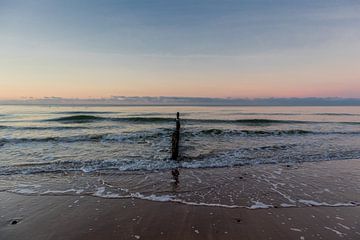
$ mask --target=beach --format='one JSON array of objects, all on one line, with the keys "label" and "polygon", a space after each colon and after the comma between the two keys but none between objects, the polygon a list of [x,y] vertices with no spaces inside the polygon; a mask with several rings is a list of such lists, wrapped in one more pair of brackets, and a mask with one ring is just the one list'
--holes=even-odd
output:
[{"label": "beach", "polygon": [[[77,106],[3,106],[0,121],[0,240],[17,239],[243,239],[360,239],[360,191],[360,125],[358,121],[359,109],[355,107],[193,107],[125,106],[99,107]],[[179,148],[178,160],[173,160],[171,145],[177,111],[180,112]]]},{"label": "beach", "polygon": [[[359,175],[360,160],[343,160],[317,163],[305,163],[294,166],[282,165],[263,165],[232,168],[230,172],[227,168],[201,169],[197,173],[201,181],[214,181],[208,176],[219,174],[232,174],[233,180],[220,189],[223,199],[220,205],[210,201],[205,203],[196,198],[191,199],[179,198],[167,199],[152,195],[147,197],[136,195],[129,197],[121,197],[107,193],[99,194],[79,194],[75,192],[27,193],[20,194],[2,189],[1,195],[0,224],[0,239],[163,239],[360,239],[360,196]],[[243,182],[246,188],[252,186],[254,176],[265,173],[279,175],[272,178],[283,184],[292,184],[296,182],[304,187],[289,195],[282,190],[292,188],[285,185],[284,189],[270,187],[261,183],[249,192],[243,191],[243,196],[233,200],[233,205],[226,205],[229,191],[237,188],[237,182]],[[178,188],[174,190],[173,195],[180,191],[183,178],[194,173],[189,170],[180,170],[180,182]],[[246,198],[256,200],[253,204],[240,206],[240,202]],[[315,182],[310,176],[316,176]],[[168,184],[170,189],[171,180]],[[333,184],[329,184],[330,179]]]},{"label": "beach", "polygon": [[120,0],[116,1],[74,0],[0,1],[0,240],[278,240],[360,240],[360,0],[314,0],[292,1],[260,0],[224,1]]}]

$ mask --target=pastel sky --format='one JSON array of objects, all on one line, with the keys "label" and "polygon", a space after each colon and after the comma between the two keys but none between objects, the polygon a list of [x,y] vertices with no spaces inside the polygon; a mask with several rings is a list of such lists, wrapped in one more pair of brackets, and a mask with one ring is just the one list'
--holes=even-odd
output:
[{"label": "pastel sky", "polygon": [[133,96],[253,97],[360,97],[360,1],[336,0],[239,0],[235,1],[220,0],[110,0],[98,1],[88,0],[34,1],[0,0],[0,99],[16,99],[26,97],[40,98],[53,96],[70,98],[109,97],[114,95]]}]

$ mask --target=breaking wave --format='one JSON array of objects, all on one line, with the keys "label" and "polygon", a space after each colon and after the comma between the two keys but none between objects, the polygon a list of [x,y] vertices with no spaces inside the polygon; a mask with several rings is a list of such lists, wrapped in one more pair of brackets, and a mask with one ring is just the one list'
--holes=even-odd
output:
[{"label": "breaking wave", "polygon": [[0,129],[4,129],[19,130],[61,130],[78,129],[90,129],[90,127],[82,126],[0,126]]},{"label": "breaking wave", "polygon": [[169,135],[170,137],[170,129],[161,129],[160,131],[154,132],[138,132],[118,134],[109,133],[97,134],[90,134],[70,136],[62,137],[52,136],[48,137],[20,138],[0,138],[0,145],[7,144],[30,143],[39,143],[52,142],[57,143],[62,142],[62,143],[85,142],[101,142],[99,141],[108,142],[128,142],[126,141],[133,142],[139,140],[148,140]]},{"label": "breaking wave", "polygon": [[219,129],[208,129],[197,132],[198,133],[185,132],[185,134],[192,135],[226,135],[237,136],[235,135],[243,136],[241,135],[248,136],[277,136],[282,135],[280,136],[287,135],[323,135],[338,134],[342,135],[351,134],[357,135],[355,134],[360,134],[360,131],[345,132],[337,131],[329,132],[313,131],[297,129],[287,130],[268,130],[270,131],[262,130],[239,130]]},{"label": "breaking wave", "polygon": [[[152,171],[167,170],[177,168],[197,169],[200,168],[216,168],[242,166],[248,165],[284,163],[289,164],[295,163],[310,162],[333,160],[358,159],[360,152],[344,152],[340,157],[338,154],[322,156],[314,155],[299,156],[298,158],[294,157],[292,161],[289,161],[288,157],[268,158],[260,158],[255,159],[251,157],[245,157],[239,158],[241,154],[254,149],[243,149],[232,152],[226,152],[218,154],[206,156],[201,156],[191,159],[185,157],[180,161],[174,161],[167,158],[155,160],[153,159],[132,159],[128,158],[108,160],[89,160],[85,161],[79,160],[66,160],[46,162],[0,166],[0,175],[29,174],[68,172],[82,172],[87,173],[112,170],[124,172],[143,171]],[[290,146],[283,145],[266,146],[257,149],[266,151],[269,150],[282,150],[296,146]]]},{"label": "breaking wave", "polygon": [[[162,128],[154,131],[143,131],[119,134],[109,133],[90,134],[69,136],[28,137],[20,138],[0,138],[0,145],[9,144],[34,143],[63,143],[86,142],[134,142],[142,140],[150,140],[167,136],[170,137],[172,130],[171,128]],[[322,132],[303,130],[299,129],[287,130],[242,130],[220,129],[212,128],[214,129],[209,129],[193,131],[186,130],[182,132],[182,136],[186,138],[190,138],[195,136],[204,137],[218,136],[247,137],[251,137],[286,136],[317,135],[355,135],[360,134],[360,131],[344,132],[339,131],[329,132]],[[64,129],[69,129],[66,127],[48,127],[44,129],[53,129],[57,130]],[[26,129],[40,130],[38,127],[27,127]]]},{"label": "breaking wave", "polygon": [[87,115],[72,115],[74,116],[69,116],[57,118],[46,120],[49,121],[61,122],[78,123],[85,123],[95,121],[104,120],[107,118],[97,117],[99,116]]},{"label": "breaking wave", "polygon": [[[45,120],[46,121],[58,122],[67,123],[84,123],[102,121],[127,122],[132,123],[170,123],[174,121],[174,118],[166,117],[120,117],[116,118],[112,117],[103,117],[92,115],[72,115],[74,116],[69,116],[51,119]],[[282,124],[304,124],[329,123],[352,124],[360,124],[360,122],[323,122],[311,121],[289,120],[265,119],[240,119],[232,120],[210,119],[185,119],[181,119],[186,123],[219,123],[228,124],[259,125]]]},{"label": "breaking wave", "polygon": [[76,115],[93,114],[108,114],[119,113],[117,112],[101,111],[65,111],[61,112],[55,112],[52,114],[67,114]]},{"label": "breaking wave", "polygon": [[109,118],[90,115],[72,115],[74,116],[70,116],[57,118],[46,120],[47,121],[51,121],[69,123],[83,123],[101,121],[111,121],[141,123],[161,123],[174,121],[174,118],[149,117],[131,117],[117,118],[107,117]]}]

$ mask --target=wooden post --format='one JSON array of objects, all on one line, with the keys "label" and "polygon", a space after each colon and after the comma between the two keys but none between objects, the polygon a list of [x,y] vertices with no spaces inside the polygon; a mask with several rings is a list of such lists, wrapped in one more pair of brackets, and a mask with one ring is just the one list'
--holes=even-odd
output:
[{"label": "wooden post", "polygon": [[176,129],[173,134],[172,137],[172,158],[173,160],[177,160],[178,159],[179,149],[180,131],[180,123],[179,112],[177,112],[176,125]]}]

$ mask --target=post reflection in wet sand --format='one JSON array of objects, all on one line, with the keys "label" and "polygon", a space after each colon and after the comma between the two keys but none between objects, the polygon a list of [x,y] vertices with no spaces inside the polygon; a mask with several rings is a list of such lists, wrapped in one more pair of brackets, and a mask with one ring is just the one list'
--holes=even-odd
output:
[{"label": "post reflection in wet sand", "polygon": [[176,168],[174,169],[172,169],[171,172],[173,179],[171,182],[171,184],[174,192],[179,186],[179,182],[180,184],[179,177],[180,173],[178,169]]}]

